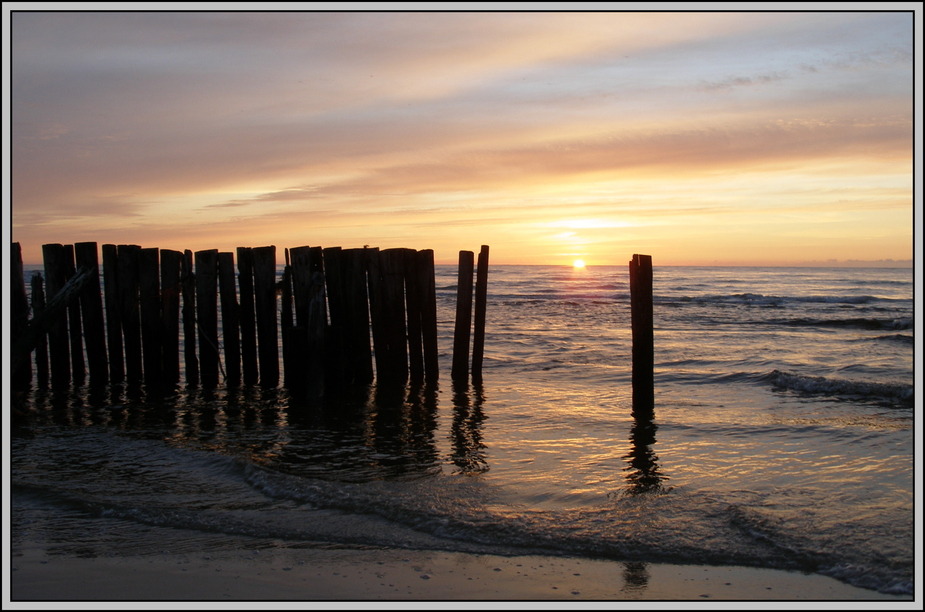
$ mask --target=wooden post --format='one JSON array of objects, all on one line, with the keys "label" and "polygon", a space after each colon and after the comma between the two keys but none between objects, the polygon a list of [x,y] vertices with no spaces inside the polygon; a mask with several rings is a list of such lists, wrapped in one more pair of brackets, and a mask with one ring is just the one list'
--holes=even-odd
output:
[{"label": "wooden post", "polygon": [[139,295],[138,263],[141,247],[137,245],[118,245],[119,298],[126,364],[126,381],[130,384],[140,384],[142,380],[142,352],[140,330]]},{"label": "wooden post", "polygon": [[424,363],[423,340],[423,289],[419,269],[419,260],[417,251],[406,248],[404,261],[405,267],[405,291],[407,318],[408,353],[410,381],[415,385],[419,385],[423,382],[425,369]]},{"label": "wooden post", "polygon": [[254,271],[256,325],[257,330],[260,380],[260,386],[267,388],[276,387],[279,382],[279,357],[276,288],[276,246],[265,246],[252,248]]},{"label": "wooden post", "polygon": [[99,272],[99,261],[97,243],[93,242],[83,242],[74,244],[76,263],[77,267],[83,267],[89,269],[91,275],[80,297],[80,304],[84,330],[90,379],[90,383],[95,386],[105,384],[108,380],[108,373],[109,369],[106,351],[106,333],[104,327],[103,305]]},{"label": "wooden post", "polygon": [[183,324],[185,377],[188,386],[195,386],[199,384],[199,366],[196,347],[196,304],[195,300],[196,274],[194,270],[194,257],[192,251],[187,249],[184,253],[181,262],[181,280]]},{"label": "wooden post", "polygon": [[297,359],[300,365],[302,382],[300,389],[302,393],[315,398],[323,396],[325,374],[324,343],[327,315],[323,251],[321,247],[302,246],[290,249],[296,328],[296,336],[301,344],[298,349]]},{"label": "wooden post", "polygon": [[104,289],[104,297],[109,369],[109,378],[111,383],[118,384],[123,382],[125,377],[120,300],[120,293],[118,287],[118,254],[116,244],[103,244],[102,249]]},{"label": "wooden post", "polygon": [[472,313],[474,252],[470,251],[460,251],[459,256],[456,313],[452,370],[451,374],[454,381],[467,381],[468,377],[469,345]]},{"label": "wooden post", "polygon": [[635,254],[629,264],[631,301],[632,355],[633,414],[644,415],[654,411],[654,345],[652,283],[652,258],[648,255]]},{"label": "wooden post", "polygon": [[325,339],[325,388],[330,391],[339,391],[343,389],[347,380],[346,369],[346,312],[343,287],[342,258],[342,247],[325,247],[323,253],[325,276],[325,288],[328,304],[328,311],[330,319],[330,325],[326,328]]},{"label": "wooden post", "polygon": [[[48,340],[51,369],[51,383],[53,388],[61,388],[70,384],[70,361],[66,310],[54,316],[54,322],[51,326],[48,333]],[[46,287],[46,291],[49,296],[54,296],[65,285],[65,253],[64,246],[60,244],[44,244],[43,253]]]},{"label": "wooden post", "polygon": [[404,287],[404,269],[405,249],[399,248],[380,250],[381,298],[380,308],[383,315],[385,347],[385,377],[380,377],[379,382],[389,385],[400,385],[407,382],[409,373],[408,366],[407,334]]},{"label": "wooden post", "polygon": [[163,325],[162,348],[162,375],[165,385],[175,386],[179,381],[179,322],[181,285],[180,281],[182,254],[178,251],[163,249],[160,254],[161,282],[161,309]]},{"label": "wooden post", "polygon": [[284,259],[285,263],[281,280],[280,301],[280,329],[283,357],[283,377],[284,383],[289,389],[294,389],[298,386],[299,378],[296,372],[297,368],[296,347],[298,343],[293,317],[292,274],[292,268],[290,262],[290,254],[288,249],[284,249]]},{"label": "wooden post", "polygon": [[218,337],[217,308],[217,267],[218,251],[214,249],[195,251],[196,294],[197,326],[199,344],[200,378],[203,388],[214,388],[219,383],[219,360]]},{"label": "wooden post", "polygon": [[478,259],[477,274],[475,292],[475,304],[472,361],[472,379],[474,384],[482,384],[482,369],[484,349],[487,297],[489,246],[482,244]]},{"label": "wooden post", "polygon": [[[83,348],[83,339],[81,313],[79,299],[70,301],[67,307],[68,317],[68,328],[70,340],[70,346],[72,377],[75,384],[81,384],[85,381],[86,371]],[[65,279],[69,280],[74,277],[76,271],[75,256],[73,245],[65,245]]]},{"label": "wooden post", "polygon": [[[11,345],[15,346],[25,333],[29,320],[29,305],[26,292],[21,249],[20,243],[15,242],[11,244],[10,313],[10,337]],[[10,379],[11,387],[15,390],[25,390],[30,388],[32,380],[32,374],[31,359],[25,359],[15,371],[11,371]]]},{"label": "wooden post", "polygon": [[223,343],[225,354],[225,369],[226,381],[228,385],[237,386],[241,381],[241,356],[239,330],[240,328],[234,268],[233,253],[229,252],[219,252],[218,257],[218,266],[222,320]]},{"label": "wooden post", "polygon": [[418,288],[420,292],[423,353],[425,376],[425,381],[431,383],[439,380],[437,325],[434,254],[432,248],[417,252],[418,266]]},{"label": "wooden post", "polygon": [[[36,370],[36,383],[39,388],[47,388],[49,380],[49,360],[47,334],[41,334],[36,344],[35,354]],[[37,318],[41,316],[45,309],[45,298],[43,278],[41,273],[34,272],[31,281],[31,302],[33,318]]]},{"label": "wooden post", "polygon": [[161,372],[162,364],[162,340],[159,248],[142,248],[139,253],[139,264],[138,271],[141,327],[143,354],[143,372],[145,384],[148,391],[160,389],[163,381]]},{"label": "wooden post", "polygon": [[381,253],[377,247],[367,248],[367,285],[370,308],[371,326],[376,379],[382,381],[388,368],[388,362],[386,332],[387,325],[383,308],[384,293],[381,265]]},{"label": "wooden post", "polygon": [[239,273],[238,278],[240,298],[239,317],[241,340],[243,380],[244,385],[255,385],[258,381],[258,371],[254,290],[253,254],[251,249],[246,247],[237,247],[237,253],[238,259],[237,263]]},{"label": "wooden post", "polygon": [[366,250],[362,248],[341,250],[341,272],[345,320],[346,360],[347,385],[369,385],[373,380],[372,358],[370,340],[370,325],[366,269]]}]

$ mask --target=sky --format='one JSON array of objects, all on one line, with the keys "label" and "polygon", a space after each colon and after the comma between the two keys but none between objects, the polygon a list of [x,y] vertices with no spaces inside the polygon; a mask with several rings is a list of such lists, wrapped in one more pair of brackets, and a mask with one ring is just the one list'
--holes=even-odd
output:
[{"label": "sky", "polygon": [[625,265],[635,253],[650,254],[655,265],[909,264],[914,257],[915,119],[921,119],[914,74],[919,3],[868,5],[907,10],[846,12],[614,10],[580,10],[480,12],[463,3],[464,11],[270,11],[266,2],[249,12],[182,12],[138,10],[144,3],[104,3],[128,12],[37,12],[45,3],[4,3],[8,182],[5,192],[11,240],[21,243],[25,263],[41,263],[41,244],[90,241],[184,250],[276,245],[280,260],[286,247],[323,246],[433,249],[438,263],[456,263],[459,251],[490,245],[491,263]]}]

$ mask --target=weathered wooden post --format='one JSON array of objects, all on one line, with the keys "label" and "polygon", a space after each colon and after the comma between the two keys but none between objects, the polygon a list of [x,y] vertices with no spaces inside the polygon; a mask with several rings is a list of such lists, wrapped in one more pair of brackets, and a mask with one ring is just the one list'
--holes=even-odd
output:
[{"label": "weathered wooden post", "polygon": [[419,270],[420,264],[417,251],[410,249],[405,249],[405,290],[407,317],[407,330],[410,382],[416,386],[424,381],[425,368],[423,346],[423,300],[424,290]]},{"label": "weathered wooden post", "polygon": [[196,302],[195,298],[196,292],[196,274],[194,268],[194,256],[191,250],[185,249],[181,261],[181,279],[184,350],[185,378],[188,386],[195,386],[199,384],[199,365],[196,347]]},{"label": "weathered wooden post", "polygon": [[234,386],[239,385],[241,380],[241,356],[239,330],[240,329],[233,256],[232,252],[219,252],[218,257],[218,268],[222,322],[222,329],[223,345],[225,353],[225,366],[226,384]]},{"label": "weathered wooden post", "polygon": [[219,383],[219,360],[218,337],[217,308],[217,288],[218,254],[217,249],[209,249],[195,252],[196,296],[197,321],[198,325],[200,380],[204,388],[213,388]]},{"label": "weathered wooden post", "polygon": [[280,328],[283,357],[283,378],[285,386],[296,391],[300,381],[296,372],[297,350],[298,340],[293,318],[293,298],[292,269],[289,249],[284,249],[284,256],[285,264],[281,281],[280,297],[281,301],[280,312]]},{"label": "weathered wooden post", "polygon": [[137,245],[118,245],[119,298],[126,364],[126,381],[130,384],[140,384],[142,380],[142,353],[140,329],[139,296],[138,263],[141,247]]},{"label": "weathered wooden post", "polygon": [[632,355],[633,413],[637,415],[647,414],[654,411],[654,342],[652,284],[652,256],[635,254],[629,264],[631,301]]},{"label": "weathered wooden post", "polygon": [[436,300],[434,254],[433,249],[426,249],[417,252],[420,298],[423,353],[425,376],[425,382],[432,383],[439,379]]},{"label": "weathered wooden post", "polygon": [[162,340],[160,278],[160,255],[158,247],[142,248],[139,253],[139,265],[138,269],[140,309],[144,379],[147,390],[150,391],[162,388]]},{"label": "weathered wooden post", "polygon": [[454,381],[467,381],[469,370],[469,344],[471,332],[473,291],[474,251],[459,251],[456,315],[454,337],[453,358],[451,376]]},{"label": "weathered wooden post", "polygon": [[[10,295],[10,337],[11,345],[15,346],[25,333],[29,320],[29,306],[25,286],[21,246],[17,241],[11,244]],[[26,390],[31,386],[32,380],[31,359],[24,359],[15,371],[11,371],[11,385],[14,390]]]},{"label": "weathered wooden post", "polygon": [[373,380],[372,356],[370,342],[370,322],[366,270],[366,250],[362,248],[341,250],[341,274],[345,320],[346,360],[347,385],[369,385]]},{"label": "weathered wooden post", "polygon": [[[79,299],[69,301],[67,306],[68,328],[70,340],[70,346],[72,377],[75,384],[81,384],[85,381],[86,369],[83,348],[83,339],[81,313]],[[66,281],[74,277],[76,272],[75,255],[73,245],[65,245],[65,277]]]},{"label": "weathered wooden post", "polygon": [[290,249],[296,328],[295,334],[298,339],[296,359],[302,371],[302,381],[299,391],[306,395],[317,398],[323,395],[325,371],[324,343],[327,314],[323,257],[323,249],[319,247],[300,246]]},{"label": "weathered wooden post", "polygon": [[279,382],[279,346],[276,289],[276,246],[265,246],[252,248],[254,271],[256,325],[257,330],[260,379],[260,385],[265,388],[276,387]]},{"label": "weathered wooden post", "polygon": [[482,245],[478,258],[477,274],[475,292],[475,307],[472,357],[472,382],[479,385],[482,381],[482,370],[484,351],[485,330],[487,301],[487,292],[489,245]]},{"label": "weathered wooden post", "polygon": [[99,261],[97,243],[93,242],[81,242],[74,245],[75,250],[76,266],[90,269],[90,277],[79,299],[81,310],[91,385],[101,385],[107,383],[109,366],[107,361],[102,295],[99,274]]},{"label": "weathered wooden post", "polygon": [[407,335],[404,288],[404,268],[405,248],[392,248],[379,251],[379,263],[381,279],[380,310],[382,315],[385,355],[384,376],[379,378],[379,382],[390,385],[402,385],[408,380],[408,366]]},{"label": "weathered wooden post", "polygon": [[104,298],[109,369],[109,378],[111,383],[119,384],[124,381],[125,375],[120,300],[120,293],[118,287],[118,257],[117,246],[113,244],[104,244],[102,246]]},{"label": "weathered wooden post", "polygon": [[253,385],[258,382],[259,376],[257,355],[253,257],[251,248],[245,247],[237,247],[237,256],[239,295],[239,321],[240,325],[243,381],[244,385]]},{"label": "weathered wooden post", "polygon": [[162,348],[162,375],[165,384],[173,386],[179,382],[179,331],[181,262],[183,255],[178,251],[164,249],[160,251],[161,285],[161,310],[163,325]]},{"label": "weathered wooden post", "polygon": [[[70,384],[70,361],[66,311],[54,316],[54,322],[51,326],[48,333],[48,340],[50,360],[51,383],[53,388],[61,388]],[[54,296],[65,285],[65,253],[64,246],[56,243],[43,245],[43,253],[46,287],[46,291],[49,296]]]},{"label": "weathered wooden post", "polygon": [[346,330],[347,326],[345,301],[343,288],[342,253],[342,247],[327,247],[322,250],[323,255],[325,272],[324,277],[330,323],[325,332],[325,383],[326,389],[336,391],[343,388],[347,379],[346,368]]},{"label": "weathered wooden post", "polygon": [[[36,383],[39,388],[47,388],[49,380],[49,360],[47,334],[41,334],[37,343],[35,351],[36,375]],[[34,271],[31,281],[31,303],[33,318],[41,316],[45,308],[45,299],[43,278],[40,273]]]}]

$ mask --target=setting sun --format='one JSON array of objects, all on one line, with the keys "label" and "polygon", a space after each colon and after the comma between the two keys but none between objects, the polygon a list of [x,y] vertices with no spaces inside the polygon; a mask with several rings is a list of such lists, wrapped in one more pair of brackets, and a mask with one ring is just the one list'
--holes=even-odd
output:
[{"label": "setting sun", "polygon": [[573,267],[576,269],[583,269],[587,266],[586,265],[585,261],[581,259],[577,259],[573,261]]}]

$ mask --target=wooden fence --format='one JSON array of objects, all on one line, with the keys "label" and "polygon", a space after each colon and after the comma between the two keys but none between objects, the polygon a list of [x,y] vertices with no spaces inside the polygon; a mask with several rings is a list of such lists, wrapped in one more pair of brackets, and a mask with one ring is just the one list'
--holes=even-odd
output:
[{"label": "wooden fence", "polygon": [[[181,383],[181,353],[185,384],[214,387],[220,384],[279,386],[281,361],[284,385],[299,396],[319,397],[353,385],[400,385],[433,382],[439,379],[434,259],[433,250],[323,247],[302,246],[286,250],[282,275],[277,274],[276,246],[238,247],[235,253],[215,250],[179,251],[137,246],[87,243],[43,245],[44,277],[37,273],[31,280],[31,304],[26,291],[20,244],[13,243],[11,253],[11,381],[13,389],[25,390],[33,386],[59,388],[74,384],[144,384],[146,391],[169,388]],[[476,286],[473,290],[473,251],[460,251],[452,380],[482,382],[488,260],[488,247],[483,245],[479,254]]]}]

